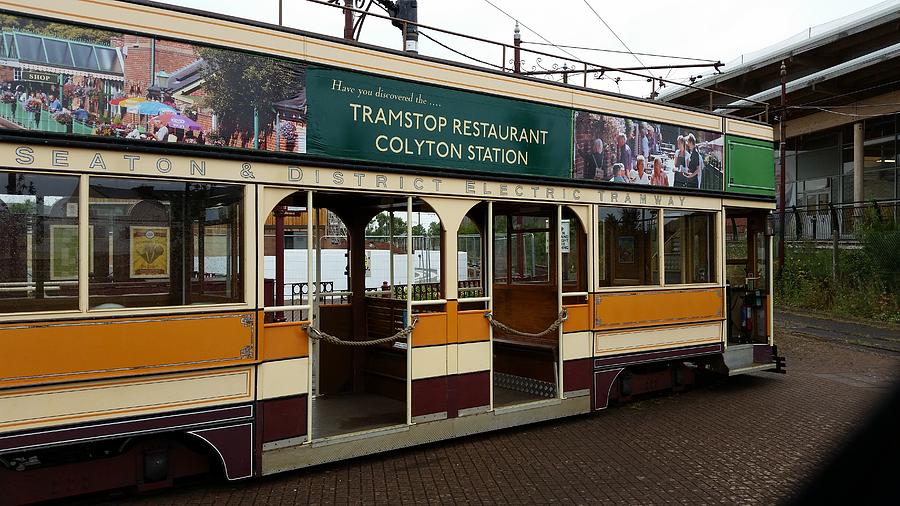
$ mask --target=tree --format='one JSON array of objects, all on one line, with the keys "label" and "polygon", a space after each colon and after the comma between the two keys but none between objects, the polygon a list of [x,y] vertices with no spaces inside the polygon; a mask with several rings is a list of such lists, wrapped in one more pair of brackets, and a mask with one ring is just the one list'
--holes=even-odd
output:
[{"label": "tree", "polygon": [[205,97],[203,105],[212,109],[219,117],[219,134],[225,139],[230,139],[235,133],[240,134],[245,141],[254,135],[254,111],[257,116],[260,134],[267,134],[273,127],[276,116],[273,103],[296,96],[302,91],[305,79],[302,65],[273,58],[212,48],[199,49],[199,54],[207,63],[204,88]]},{"label": "tree", "polygon": [[[367,236],[377,237],[381,236],[386,237],[390,235],[389,217],[389,213],[383,211],[374,217],[367,226],[366,233]],[[406,236],[406,222],[401,218],[395,214],[393,220],[393,228],[394,236]]]}]

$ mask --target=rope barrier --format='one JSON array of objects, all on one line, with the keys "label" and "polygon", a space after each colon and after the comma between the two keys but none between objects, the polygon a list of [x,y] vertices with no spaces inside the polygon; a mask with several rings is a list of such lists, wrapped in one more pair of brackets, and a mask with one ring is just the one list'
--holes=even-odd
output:
[{"label": "rope barrier", "polygon": [[543,331],[538,333],[533,333],[525,332],[514,329],[503,323],[494,319],[492,313],[488,312],[485,313],[485,318],[487,318],[492,326],[508,334],[532,338],[540,338],[556,332],[563,323],[568,318],[567,310],[563,309],[559,314],[557,319],[549,327]]},{"label": "rope barrier", "polygon": [[412,323],[405,328],[390,336],[384,338],[369,340],[348,341],[327,333],[321,331],[308,324],[303,325],[302,328],[307,331],[309,338],[323,341],[336,345],[360,347],[391,343],[402,338],[407,338],[412,332],[418,320],[417,318],[413,318]]}]

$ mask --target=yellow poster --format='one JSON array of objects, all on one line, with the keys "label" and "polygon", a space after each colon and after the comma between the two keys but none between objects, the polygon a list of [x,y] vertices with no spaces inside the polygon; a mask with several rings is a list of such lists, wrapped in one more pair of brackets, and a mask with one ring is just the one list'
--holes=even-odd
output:
[{"label": "yellow poster", "polygon": [[166,278],[170,276],[169,261],[170,252],[169,227],[134,226],[130,228],[130,278]]}]

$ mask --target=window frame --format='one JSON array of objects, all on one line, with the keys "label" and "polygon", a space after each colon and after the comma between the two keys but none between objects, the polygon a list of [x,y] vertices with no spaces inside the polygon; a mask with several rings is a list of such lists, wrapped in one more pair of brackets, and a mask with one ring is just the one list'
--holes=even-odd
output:
[{"label": "window frame", "polygon": [[[258,280],[258,269],[256,255],[260,237],[255,233],[258,227],[256,214],[258,202],[257,195],[257,185],[251,182],[233,181],[202,178],[173,178],[138,175],[133,176],[114,174],[80,173],[46,170],[31,170],[38,175],[78,177],[79,198],[78,207],[78,309],[7,312],[0,313],[0,321],[43,320],[65,317],[89,316],[144,315],[177,314],[215,311],[245,311],[254,309]],[[92,178],[172,182],[197,182],[238,186],[241,190],[241,223],[237,231],[243,237],[240,251],[239,268],[242,278],[242,302],[230,302],[200,303],[188,305],[147,306],[116,308],[90,308],[89,294],[90,280],[90,262],[91,256],[89,224],[90,186]],[[10,167],[5,171],[16,171]]]},{"label": "window frame", "polygon": [[[593,291],[599,293],[649,291],[671,289],[704,288],[722,287],[724,276],[722,262],[724,251],[723,235],[724,231],[723,212],[722,208],[697,208],[693,207],[677,208],[669,208],[641,205],[631,206],[603,203],[594,205],[593,222],[594,250],[589,259],[595,274],[592,285]],[[604,235],[601,234],[599,212],[603,208],[657,210],[657,243],[659,247],[659,254],[657,260],[658,283],[654,284],[619,286],[601,286],[605,264],[600,263],[600,255],[602,250],[605,262],[609,253],[606,248]],[[710,270],[713,281],[702,283],[665,283],[664,229],[665,219],[665,213],[667,209],[671,211],[688,211],[709,213],[714,215],[712,227],[715,238],[715,244],[712,250],[714,254],[714,267]]]}]

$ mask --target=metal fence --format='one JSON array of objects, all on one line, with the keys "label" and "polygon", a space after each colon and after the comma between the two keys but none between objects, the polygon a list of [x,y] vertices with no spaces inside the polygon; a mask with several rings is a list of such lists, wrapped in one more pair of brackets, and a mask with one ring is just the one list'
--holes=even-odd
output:
[{"label": "metal fence", "polygon": [[801,207],[793,206],[785,210],[785,224],[784,237],[786,242],[809,241],[818,242],[833,241],[835,238],[842,242],[858,242],[860,230],[874,222],[886,222],[900,220],[900,200],[884,200],[841,204],[825,204]]},{"label": "metal fence", "polygon": [[840,316],[900,321],[900,199],[843,204],[788,208],[785,213],[784,240],[784,263],[779,269],[776,278],[776,303],[781,306],[828,311]]}]

